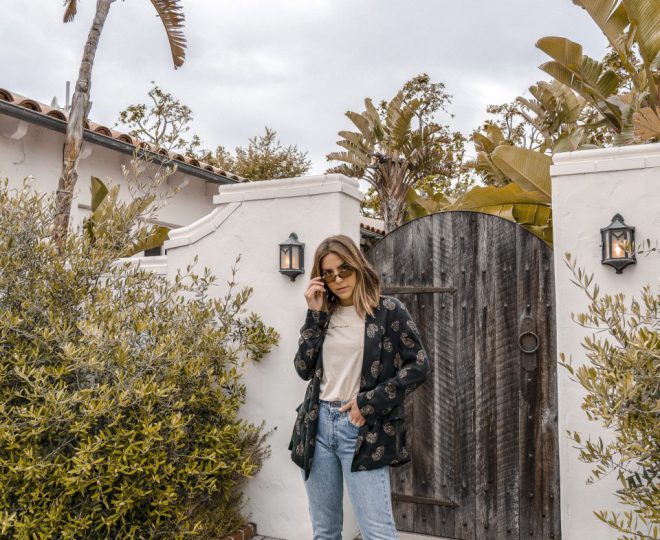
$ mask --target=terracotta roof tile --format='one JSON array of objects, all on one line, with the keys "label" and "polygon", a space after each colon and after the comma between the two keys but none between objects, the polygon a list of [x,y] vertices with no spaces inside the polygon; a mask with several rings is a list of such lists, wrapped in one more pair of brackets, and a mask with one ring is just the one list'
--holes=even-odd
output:
[{"label": "terracotta roof tile", "polygon": [[63,112],[60,111],[56,109],[47,112],[46,115],[66,122],[66,117]]},{"label": "terracotta roof tile", "polygon": [[29,99],[21,99],[17,104],[22,107],[38,112],[44,112],[41,107],[39,103],[33,100]]},{"label": "terracotta roof tile", "polygon": [[[127,134],[116,131],[106,126],[85,120],[84,121],[84,128],[100,135],[108,137],[145,149],[163,156],[167,156],[171,159],[186,163],[191,166],[231,179],[237,182],[248,182],[249,180],[232,173],[227,172],[192,158],[187,157],[175,152],[170,152],[162,148],[158,148],[147,142],[136,139]],[[65,122],[68,122],[68,113],[58,108],[52,107],[9,91],[5,89],[0,88],[0,100],[15,104],[31,110]]]},{"label": "terracotta roof tile", "polygon": [[376,227],[364,223],[360,223],[360,228],[383,236],[385,235],[385,231]]}]

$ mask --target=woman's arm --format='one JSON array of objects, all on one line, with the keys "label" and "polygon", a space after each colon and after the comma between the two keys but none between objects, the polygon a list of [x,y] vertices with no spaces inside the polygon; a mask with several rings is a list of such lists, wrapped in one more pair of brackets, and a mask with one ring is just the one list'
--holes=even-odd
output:
[{"label": "woman's arm", "polygon": [[393,377],[377,385],[374,389],[359,393],[357,397],[357,404],[363,417],[368,421],[370,417],[381,416],[385,414],[394,407],[403,403],[405,396],[426,380],[431,369],[427,354],[423,346],[416,326],[405,306],[399,300],[392,298],[397,306],[390,322],[399,321],[399,330],[394,336],[398,343],[398,348],[401,355],[401,366]]},{"label": "woman's arm", "polygon": [[298,343],[299,347],[294,359],[294,366],[298,375],[304,380],[310,380],[314,374],[317,359],[323,335],[322,330],[328,319],[329,315],[327,311],[307,309],[305,322],[300,331],[300,337]]}]

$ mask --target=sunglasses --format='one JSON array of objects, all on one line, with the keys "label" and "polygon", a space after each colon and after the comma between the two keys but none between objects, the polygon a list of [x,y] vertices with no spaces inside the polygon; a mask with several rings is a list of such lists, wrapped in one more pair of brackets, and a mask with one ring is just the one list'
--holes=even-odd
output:
[{"label": "sunglasses", "polygon": [[346,279],[353,275],[355,269],[349,266],[341,266],[339,272],[335,273],[334,271],[328,270],[322,272],[322,276],[323,281],[327,284],[334,282],[339,275],[342,279]]}]

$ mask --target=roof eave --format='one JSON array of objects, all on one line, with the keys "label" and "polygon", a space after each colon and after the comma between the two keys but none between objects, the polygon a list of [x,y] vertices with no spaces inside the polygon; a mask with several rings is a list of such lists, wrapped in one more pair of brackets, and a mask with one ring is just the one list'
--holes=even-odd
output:
[{"label": "roof eave", "polygon": [[[67,122],[5,101],[0,99],[0,113],[62,133],[66,133]],[[236,180],[199,168],[177,160],[172,160],[165,156],[140,149],[138,155],[147,155],[149,159],[159,164],[176,165],[178,171],[188,175],[197,177],[214,184],[233,184],[238,183]],[[84,129],[83,140],[129,155],[135,152],[135,146],[126,142],[94,132],[88,129]]]}]

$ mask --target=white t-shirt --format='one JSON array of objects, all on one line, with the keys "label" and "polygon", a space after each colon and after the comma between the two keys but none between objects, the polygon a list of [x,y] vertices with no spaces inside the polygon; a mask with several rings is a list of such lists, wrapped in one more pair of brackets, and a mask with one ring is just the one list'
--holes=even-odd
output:
[{"label": "white t-shirt", "polygon": [[354,305],[349,306],[338,306],[331,316],[323,344],[323,375],[320,386],[320,399],[329,401],[350,400],[358,394],[363,361],[365,328],[365,319],[358,316]]}]

